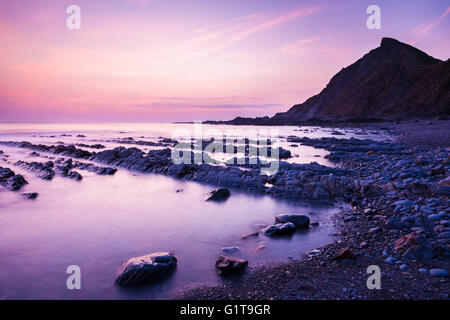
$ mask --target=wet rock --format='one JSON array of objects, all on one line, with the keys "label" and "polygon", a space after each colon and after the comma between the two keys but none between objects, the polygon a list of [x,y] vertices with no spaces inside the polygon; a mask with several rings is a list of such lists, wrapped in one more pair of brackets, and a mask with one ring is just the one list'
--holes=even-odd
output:
[{"label": "wet rock", "polygon": [[278,149],[279,156],[278,154],[280,160],[281,159],[287,159],[292,157],[291,151],[289,150],[284,149],[280,147]]},{"label": "wet rock", "polygon": [[263,228],[264,235],[268,236],[269,237],[279,236],[292,234],[296,231],[296,227],[294,223],[290,222],[286,222],[288,223],[278,223],[270,226],[264,229]]},{"label": "wet rock", "polygon": [[430,175],[434,176],[437,175],[444,175],[446,173],[445,168],[443,165],[439,165],[439,166],[434,167],[430,169]]},{"label": "wet rock", "polygon": [[442,180],[440,180],[438,184],[442,186],[450,187],[450,176]]},{"label": "wet rock", "polygon": [[420,273],[427,274],[429,273],[428,269],[424,268],[419,268],[419,270],[418,270]]},{"label": "wet rock", "polygon": [[422,260],[427,260],[433,258],[433,251],[431,246],[428,242],[423,235],[417,235],[414,233],[410,233],[400,238],[394,242],[394,250],[403,256],[413,259]]},{"label": "wet rock", "polygon": [[132,258],[122,265],[118,271],[117,277],[115,283],[122,286],[136,286],[150,282],[160,280],[172,272],[176,268],[177,260],[172,252],[158,252],[143,256]]},{"label": "wet rock", "polygon": [[52,180],[55,175],[54,167],[54,163],[51,161],[49,161],[45,163],[35,162],[31,162],[31,163],[19,160],[15,164],[15,165],[20,167],[31,172],[35,173],[36,176],[44,180]]},{"label": "wet rock", "polygon": [[248,261],[239,258],[231,257],[219,256],[217,260],[215,265],[218,270],[220,275],[235,274],[244,271],[248,264]]},{"label": "wet rock", "polygon": [[394,264],[395,264],[396,260],[396,258],[390,256],[388,257],[384,260],[385,263]]},{"label": "wet rock", "polygon": [[208,194],[206,201],[223,201],[227,200],[230,196],[231,195],[229,189],[225,188],[220,188],[216,190],[215,190]]},{"label": "wet rock", "polygon": [[381,227],[376,227],[369,229],[369,233],[373,233],[372,234],[381,232],[382,231]]},{"label": "wet rock", "polygon": [[100,149],[104,149],[105,147],[104,145],[100,144],[94,144],[90,145],[81,143],[79,143],[75,145],[77,146],[85,148]]},{"label": "wet rock", "polygon": [[407,271],[408,270],[408,266],[405,264],[401,264],[399,267],[400,270],[403,271]]},{"label": "wet rock", "polygon": [[240,248],[235,246],[231,247],[226,247],[222,248],[222,252],[226,253],[227,254],[232,254],[240,251]]},{"label": "wet rock", "polygon": [[355,255],[351,252],[350,248],[346,247],[348,248],[345,248],[336,255],[332,260],[342,260],[347,259],[352,260],[356,259]]},{"label": "wet rock", "polygon": [[448,277],[448,272],[444,269],[434,268],[436,269],[431,269],[429,270],[429,274],[434,277]]},{"label": "wet rock", "polygon": [[400,230],[408,227],[408,224],[401,221],[402,220],[398,217],[394,217],[394,218],[389,219],[386,223],[387,228],[390,230]]},{"label": "wet rock", "polygon": [[440,239],[450,239],[450,231],[444,231],[446,232],[442,232],[438,234],[437,238]]},{"label": "wet rock", "polygon": [[77,181],[81,181],[83,178],[78,172],[74,171],[71,171],[67,173],[67,177],[69,177],[69,178]]},{"label": "wet rock", "polygon": [[252,238],[255,238],[259,236],[259,233],[257,232],[252,233],[246,234],[241,236],[240,239],[244,240]]},{"label": "wet rock", "polygon": [[97,174],[102,175],[114,175],[117,171],[117,169],[116,168],[106,167],[102,167],[97,170],[96,171]]},{"label": "wet rock", "polygon": [[256,254],[260,254],[261,253],[267,249],[267,246],[263,245],[265,244],[260,244],[256,247],[255,252]]},{"label": "wet rock", "polygon": [[24,185],[28,184],[28,183],[22,175],[18,174],[16,175],[11,169],[7,168],[0,167],[0,185],[11,191],[17,191],[21,189]]},{"label": "wet rock", "polygon": [[308,216],[303,215],[287,214],[283,214],[275,217],[275,222],[278,223],[286,223],[290,222],[294,224],[297,228],[308,228],[310,224],[310,220]]},{"label": "wet rock", "polygon": [[32,192],[34,193],[23,193],[22,195],[27,199],[35,199],[37,198],[39,194],[36,192]]}]

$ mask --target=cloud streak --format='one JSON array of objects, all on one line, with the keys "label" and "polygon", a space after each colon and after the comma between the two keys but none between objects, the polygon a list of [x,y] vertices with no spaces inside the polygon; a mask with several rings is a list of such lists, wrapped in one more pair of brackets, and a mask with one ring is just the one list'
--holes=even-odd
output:
[{"label": "cloud streak", "polygon": [[292,44],[287,45],[280,48],[280,52],[291,55],[299,55],[302,51],[301,49],[305,46],[311,43],[315,42],[319,40],[319,37],[315,37],[311,38],[303,39],[297,41]]},{"label": "cloud streak", "polygon": [[409,44],[414,45],[421,41],[422,40],[426,37],[427,37],[430,32],[443,21],[450,12],[450,7],[446,7],[448,8],[435,20],[430,23],[420,25],[413,30],[412,32],[413,36],[413,40],[409,42]]},{"label": "cloud streak", "polygon": [[[267,14],[257,13],[250,15],[236,18],[224,23],[209,27],[202,28],[195,31],[201,34],[191,40],[185,47],[190,47],[195,50],[190,57],[202,57],[217,52],[260,32],[266,31],[290,21],[292,21],[302,17],[306,17],[321,11],[323,7],[317,6],[305,7],[300,8],[274,16],[268,16]],[[205,44],[207,48],[195,51],[200,44]]]}]

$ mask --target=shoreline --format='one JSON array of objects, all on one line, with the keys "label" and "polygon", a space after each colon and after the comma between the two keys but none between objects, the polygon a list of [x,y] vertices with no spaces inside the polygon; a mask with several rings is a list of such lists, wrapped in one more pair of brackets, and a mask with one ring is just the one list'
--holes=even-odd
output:
[{"label": "shoreline", "polygon": [[[432,259],[419,259],[420,254],[416,257],[396,251],[395,245],[399,239],[412,233],[418,236],[423,232],[412,232],[411,226],[405,225],[394,226],[396,221],[400,223],[405,217],[400,220],[391,203],[396,197],[390,199],[374,195],[353,200],[351,209],[343,210],[334,217],[339,239],[319,249],[320,253],[311,255],[305,254],[299,259],[275,267],[267,266],[251,268],[238,279],[224,280],[223,284],[215,286],[199,286],[178,291],[169,299],[188,299],[201,300],[205,299],[234,300],[248,299],[261,300],[284,299],[326,299],[449,299],[450,287],[449,277],[434,277],[429,274],[431,269],[444,269],[450,272],[449,241],[445,237],[442,242],[447,251],[436,253],[436,246],[432,246],[435,254]],[[395,126],[391,131],[396,134],[396,141],[403,142],[412,148],[427,143],[430,148],[443,147],[448,149],[449,143],[448,135],[450,122],[445,120],[423,121],[411,121]],[[366,268],[371,265],[378,265],[381,270],[381,290],[368,290],[366,283],[367,279]],[[335,259],[345,248],[352,253],[354,259]],[[448,195],[443,197],[446,214],[450,214]],[[432,227],[447,230],[448,224],[433,223]],[[349,167],[348,163],[338,162],[345,168]],[[377,128],[382,128],[386,124],[378,124]],[[426,234],[433,241],[434,236]],[[411,196],[418,201],[422,198]],[[447,177],[445,172],[442,177]]]},{"label": "shoreline", "polygon": [[[332,169],[319,165],[300,165],[280,162],[281,172],[268,180],[259,175],[260,163],[250,171],[242,170],[248,166],[231,165],[225,169],[206,165],[173,165],[169,160],[169,150],[164,139],[155,144],[167,149],[151,150],[146,154],[135,147],[120,147],[110,150],[95,150],[90,152],[71,145],[37,145],[26,142],[1,142],[5,145],[105,164],[144,173],[156,173],[208,185],[223,186],[233,188],[238,185],[240,189],[251,194],[261,192],[277,197],[329,201],[344,201],[352,204],[352,209],[344,211],[335,217],[336,224],[340,239],[322,248],[318,254],[308,255],[301,259],[275,266],[251,267],[241,278],[227,279],[221,285],[209,287],[194,287],[174,293],[169,299],[383,299],[406,299],[411,298],[448,299],[449,285],[448,277],[432,277],[417,270],[439,268],[449,270],[449,223],[450,209],[448,198],[450,189],[438,183],[447,177],[449,154],[448,149],[426,148],[412,148],[397,142],[352,139],[340,139],[333,137],[315,139],[289,136],[288,141],[329,151],[327,158],[339,166]],[[420,138],[447,142],[446,136],[441,134],[450,122],[442,120],[437,125],[412,122],[412,126],[389,128],[379,125],[376,129],[394,133],[396,141],[406,138],[414,140],[415,136],[407,132],[419,133]],[[407,258],[393,249],[394,242],[411,233],[426,236],[436,258],[424,261]],[[382,290],[368,290],[365,284],[367,266],[374,264],[380,266],[387,282],[382,284]],[[407,199],[413,200],[418,208],[398,208],[391,204]],[[344,248],[349,248],[353,259],[333,260]],[[151,145],[155,143],[128,140],[126,144]],[[84,164],[76,161],[67,166],[68,171]],[[385,263],[386,256],[398,260],[392,264]],[[427,204],[430,197],[435,197],[440,203]],[[96,171],[115,168],[101,167],[92,168]],[[425,126],[434,130],[423,130],[416,126]],[[267,189],[261,187],[267,183],[274,185]],[[438,221],[428,217],[438,215]],[[365,131],[370,127],[358,127]]]}]

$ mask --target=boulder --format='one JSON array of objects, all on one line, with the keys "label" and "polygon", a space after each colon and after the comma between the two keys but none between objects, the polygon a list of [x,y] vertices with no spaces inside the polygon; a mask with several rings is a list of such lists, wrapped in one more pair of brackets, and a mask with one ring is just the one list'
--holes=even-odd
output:
[{"label": "boulder", "polygon": [[296,231],[296,227],[294,223],[290,222],[286,222],[288,223],[278,223],[270,226],[264,229],[263,230],[264,234],[269,237],[291,234]]},{"label": "boulder", "polygon": [[308,228],[310,224],[310,220],[308,216],[303,215],[287,214],[283,214],[275,217],[275,222],[278,223],[286,223],[290,222],[294,224],[297,228]]},{"label": "boulder", "polygon": [[70,171],[67,175],[67,177],[69,177],[71,179],[79,181],[83,179],[83,178],[78,172],[74,171]]},{"label": "boulder", "polygon": [[239,258],[231,257],[219,256],[216,262],[216,267],[219,271],[219,275],[223,275],[242,272],[247,266],[248,265],[248,261]]},{"label": "boulder", "polygon": [[213,191],[209,193],[206,200],[209,201],[224,201],[229,198],[231,194],[230,193],[229,189],[225,188],[220,188],[218,189]]},{"label": "boulder", "polygon": [[119,268],[115,282],[117,285],[126,286],[136,286],[157,280],[159,280],[174,270],[177,264],[177,260],[172,252],[157,252],[148,255],[132,258],[130,259]]}]

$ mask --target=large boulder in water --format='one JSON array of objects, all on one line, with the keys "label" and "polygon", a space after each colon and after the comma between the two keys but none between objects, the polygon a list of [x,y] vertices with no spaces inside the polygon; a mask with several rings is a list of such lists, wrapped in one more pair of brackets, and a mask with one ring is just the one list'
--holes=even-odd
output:
[{"label": "large boulder in water", "polygon": [[220,188],[218,189],[213,191],[209,193],[206,200],[209,201],[224,201],[229,198],[231,194],[230,193],[229,189],[225,188]]},{"label": "large boulder in water", "polygon": [[216,267],[219,271],[220,275],[223,275],[242,272],[247,266],[248,265],[248,261],[239,258],[231,257],[219,256],[216,262]]},{"label": "large boulder in water", "polygon": [[115,283],[122,286],[135,286],[157,280],[159,280],[174,270],[177,264],[177,260],[172,252],[157,252],[148,255],[132,258],[122,265],[118,271]]},{"label": "large boulder in water", "polygon": [[283,214],[275,217],[275,222],[278,223],[286,223],[290,222],[294,224],[297,228],[308,228],[310,224],[310,220],[308,216],[303,215],[289,214]]},{"label": "large boulder in water", "polygon": [[296,227],[294,223],[288,222],[286,223],[280,223],[272,225],[264,229],[263,230],[264,234],[269,237],[285,235],[291,234],[296,231]]}]

